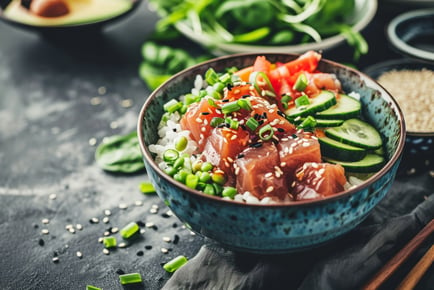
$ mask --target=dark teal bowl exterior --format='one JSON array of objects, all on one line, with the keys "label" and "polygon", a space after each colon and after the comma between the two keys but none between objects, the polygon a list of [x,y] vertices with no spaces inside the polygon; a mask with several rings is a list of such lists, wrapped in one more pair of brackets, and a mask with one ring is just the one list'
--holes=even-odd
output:
[{"label": "dark teal bowl exterior", "polygon": [[[245,204],[207,195],[191,189],[176,181],[159,169],[147,147],[157,141],[157,127],[163,112],[163,104],[169,100],[189,92],[192,87],[195,76],[204,73],[210,66],[218,71],[230,66],[244,67],[252,64],[258,54],[243,54],[218,58],[191,68],[176,75],[152,93],[145,103],[140,113],[138,124],[138,134],[147,172],[160,197],[170,208],[179,219],[195,232],[220,243],[227,248],[246,252],[266,254],[286,253],[308,249],[338,237],[356,227],[383,198],[388,192],[394,180],[400,161],[405,138],[405,126],[400,109],[392,97],[373,80],[357,71],[330,61],[322,60],[319,65],[319,71],[335,73],[341,81],[346,92],[356,91],[360,94],[364,109],[363,114],[381,132],[388,161],[384,168],[359,186],[331,197],[310,201],[263,205],[259,204]],[[283,62],[294,59],[298,55],[288,54],[260,54],[265,56],[272,62],[278,61]]]}]

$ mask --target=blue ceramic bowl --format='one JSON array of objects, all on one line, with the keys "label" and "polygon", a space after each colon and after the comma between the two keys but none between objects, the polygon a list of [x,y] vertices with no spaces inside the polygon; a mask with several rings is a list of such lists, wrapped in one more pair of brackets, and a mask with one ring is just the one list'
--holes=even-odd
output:
[{"label": "blue ceramic bowl", "polygon": [[[346,92],[355,91],[360,94],[365,116],[375,125],[382,135],[388,160],[384,168],[357,187],[333,196],[310,201],[263,205],[255,204],[246,204],[207,195],[189,188],[173,179],[162,171],[154,161],[153,154],[149,151],[148,146],[157,142],[157,127],[163,112],[163,104],[172,99],[189,92],[193,86],[194,79],[197,74],[203,74],[211,66],[217,71],[233,66],[241,68],[252,64],[258,54],[239,54],[219,58],[205,62],[178,73],[153,92],[147,99],[140,112],[138,123],[138,136],[148,175],[155,187],[159,196],[170,208],[179,219],[195,232],[218,242],[227,248],[240,251],[266,254],[285,253],[303,250],[322,244],[346,233],[358,225],[385,196],[393,183],[400,161],[405,139],[405,126],[401,112],[396,102],[385,90],[369,77],[352,69],[331,61],[322,60],[318,66],[321,71],[335,73],[341,81]],[[271,61],[287,62],[298,56],[293,54],[261,54]]]}]

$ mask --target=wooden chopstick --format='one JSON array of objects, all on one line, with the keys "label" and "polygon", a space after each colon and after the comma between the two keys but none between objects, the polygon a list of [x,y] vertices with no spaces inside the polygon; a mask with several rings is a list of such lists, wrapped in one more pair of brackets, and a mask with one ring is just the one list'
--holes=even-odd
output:
[{"label": "wooden chopstick", "polygon": [[397,290],[401,290],[412,289],[415,287],[426,271],[431,265],[433,263],[434,259],[434,245],[432,245],[422,258],[411,270],[400,284],[397,289]]},{"label": "wooden chopstick", "polygon": [[374,290],[379,288],[396,270],[405,260],[409,258],[414,251],[423,243],[430,234],[434,232],[434,219],[432,219],[414,238],[407,243],[405,247],[400,250],[390,261],[383,266],[380,270],[362,289],[367,290]]}]

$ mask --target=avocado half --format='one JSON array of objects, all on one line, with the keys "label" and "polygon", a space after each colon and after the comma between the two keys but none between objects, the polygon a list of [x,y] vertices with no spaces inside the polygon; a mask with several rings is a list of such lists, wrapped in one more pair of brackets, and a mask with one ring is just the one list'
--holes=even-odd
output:
[{"label": "avocado half", "polygon": [[27,9],[20,4],[20,0],[12,0],[11,2],[4,11],[4,16],[14,21],[35,26],[68,26],[92,23],[101,21],[115,17],[124,13],[131,9],[133,6],[133,0],[65,0],[65,1],[69,8],[69,13],[65,15],[56,17],[43,17],[33,14]]}]

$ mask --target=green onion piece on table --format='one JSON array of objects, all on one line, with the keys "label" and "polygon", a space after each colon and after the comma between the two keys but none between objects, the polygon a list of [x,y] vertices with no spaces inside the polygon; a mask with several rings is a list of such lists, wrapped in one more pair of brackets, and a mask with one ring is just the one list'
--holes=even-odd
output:
[{"label": "green onion piece on table", "polygon": [[148,182],[141,182],[139,186],[140,191],[145,194],[149,194],[157,192],[156,191],[152,183]]},{"label": "green onion piece on table", "polygon": [[86,285],[86,290],[101,290],[103,289],[95,286],[90,285]]},{"label": "green onion piece on table", "polygon": [[131,222],[120,230],[120,233],[123,238],[126,239],[130,238],[132,236],[139,231],[139,227],[137,223],[133,222]]},{"label": "green onion piece on table", "polygon": [[103,243],[106,249],[107,248],[111,248],[116,247],[117,243],[116,237],[112,236],[107,236],[109,237],[104,237],[103,239]]},{"label": "green onion piece on table", "polygon": [[164,264],[163,267],[167,272],[171,273],[175,271],[181,267],[188,262],[188,260],[185,256],[181,255],[177,257]]},{"label": "green onion piece on table", "polygon": [[129,273],[127,274],[123,274],[119,276],[120,283],[123,285],[133,284],[136,283],[140,283],[142,282],[142,278],[140,273]]}]

